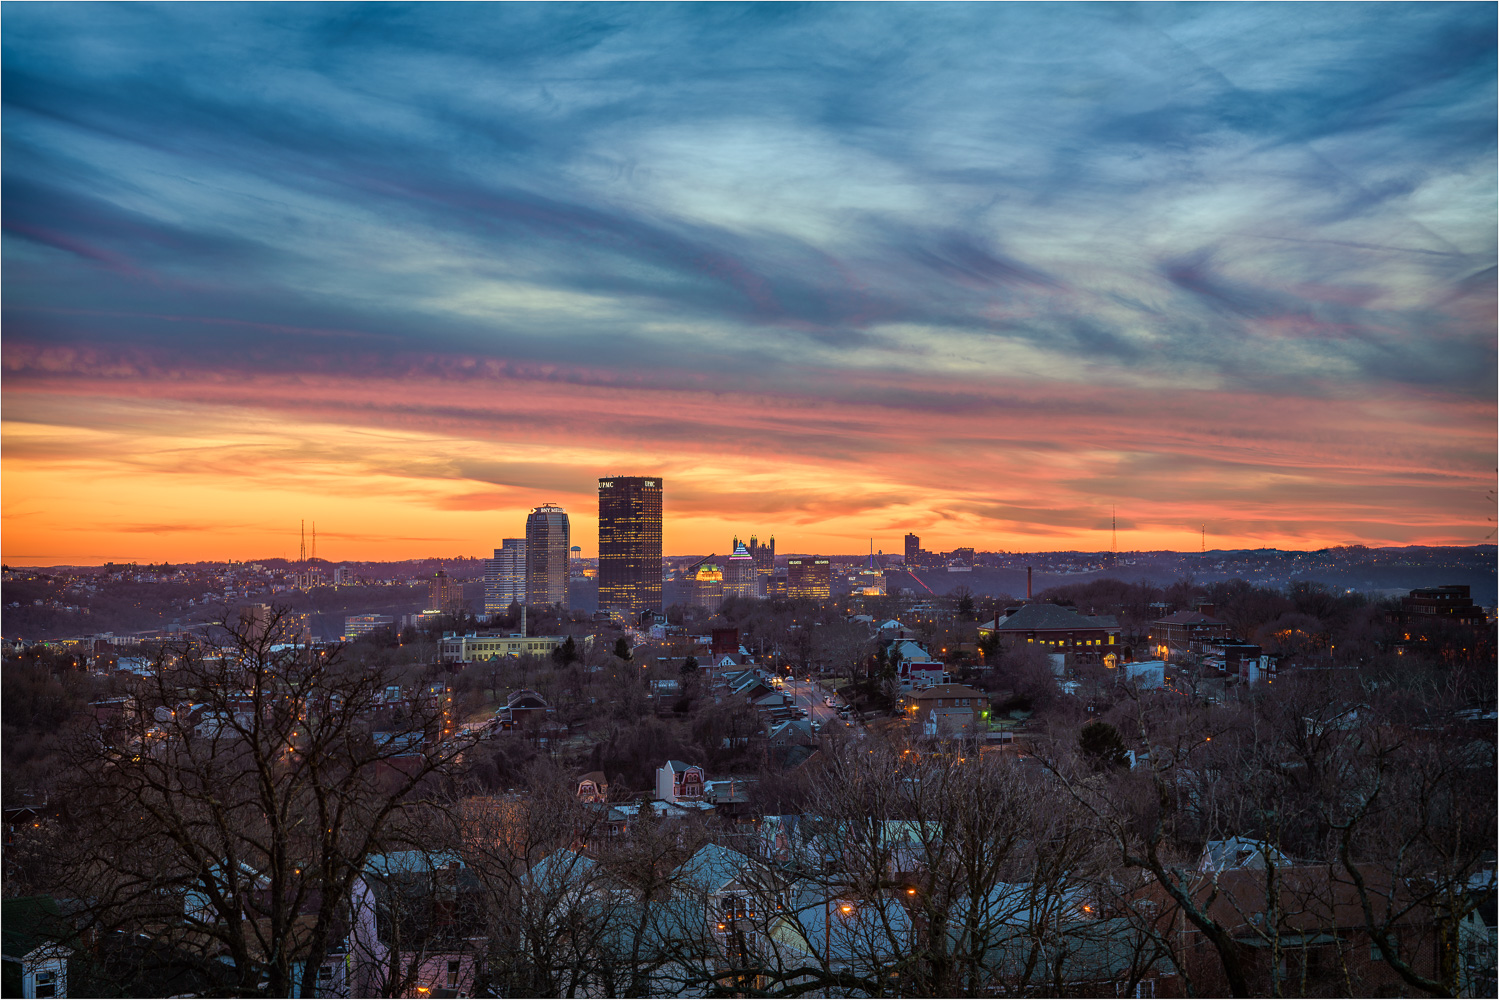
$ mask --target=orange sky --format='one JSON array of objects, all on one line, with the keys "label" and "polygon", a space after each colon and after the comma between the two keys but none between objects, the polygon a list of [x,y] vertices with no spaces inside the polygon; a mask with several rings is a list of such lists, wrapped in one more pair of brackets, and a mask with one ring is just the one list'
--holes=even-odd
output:
[{"label": "orange sky", "polygon": [[596,555],[596,479],[603,474],[658,474],[666,480],[664,542],[667,554],[722,551],[733,535],[776,536],[779,551],[821,552],[901,551],[904,532],[915,531],[928,549],[1107,549],[1110,505],[1118,505],[1121,549],[1195,549],[1205,523],[1210,547],[1312,548],[1341,544],[1477,544],[1488,534],[1484,452],[1492,447],[1493,407],[1420,396],[1310,400],[1227,392],[1100,389],[992,378],[901,378],[898,389],[914,396],[891,406],[897,384],[889,375],[841,376],[839,390],[814,398],[632,383],[615,385],[601,372],[449,371],[361,381],[313,377],[221,377],[202,371],[108,365],[58,352],[13,352],[10,362],[28,373],[4,397],[4,559],[22,565],[296,557],[300,521],[317,524],[319,556],[335,561],[486,555],[503,537],[520,535],[528,508],[552,500],[569,510],[575,544]]}]

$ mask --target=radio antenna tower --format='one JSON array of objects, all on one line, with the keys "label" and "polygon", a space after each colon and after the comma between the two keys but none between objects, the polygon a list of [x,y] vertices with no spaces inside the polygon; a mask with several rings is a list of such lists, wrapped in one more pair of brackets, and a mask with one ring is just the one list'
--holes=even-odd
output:
[{"label": "radio antenna tower", "polygon": [[1111,552],[1117,556],[1117,505],[1111,505],[1111,526],[1112,530],[1111,547]]},{"label": "radio antenna tower", "polygon": [[299,562],[305,563],[307,558],[306,535],[306,523],[304,519],[301,523],[301,539],[299,551]]},{"label": "radio antenna tower", "polygon": [[316,552],[316,526],[314,520],[312,527],[312,541],[310,558],[315,561],[317,557]]},{"label": "radio antenna tower", "polygon": [[1203,524],[1201,530],[1201,535],[1202,539],[1201,546],[1201,551],[1205,556],[1205,524]]}]

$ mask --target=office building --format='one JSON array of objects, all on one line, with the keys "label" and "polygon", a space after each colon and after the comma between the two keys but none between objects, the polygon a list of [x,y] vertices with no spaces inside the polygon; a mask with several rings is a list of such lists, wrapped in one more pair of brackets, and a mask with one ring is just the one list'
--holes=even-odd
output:
[{"label": "office building", "polygon": [[527,603],[526,542],[524,538],[502,539],[502,547],[494,550],[494,558],[485,562],[485,613],[491,615],[506,612],[512,604],[523,604]]},{"label": "office building", "polygon": [[599,479],[599,607],[601,611],[621,613],[634,622],[644,610],[662,610],[662,480],[654,477],[607,477]]},{"label": "office building", "polygon": [[368,614],[349,616],[345,618],[345,627],[343,636],[346,641],[352,641],[363,635],[384,630],[395,630],[395,617],[388,615]]},{"label": "office building", "polygon": [[691,584],[689,603],[712,610],[717,610],[723,601],[725,576],[722,563],[716,556],[710,555],[690,568],[686,575]]},{"label": "office building", "polygon": [[736,541],[733,553],[725,563],[723,583],[723,598],[756,598],[759,593],[759,575],[755,561],[747,547]]},{"label": "office building", "polygon": [[429,583],[429,600],[427,610],[451,614],[461,608],[463,601],[461,585],[442,570],[438,570]]},{"label": "office building", "polygon": [[[771,537],[767,545],[759,545],[756,536],[751,535],[747,548],[755,563],[757,571],[762,578],[769,578],[775,573],[775,539]],[[761,593],[765,591],[767,580],[762,579],[760,589]]]},{"label": "office building", "polygon": [[920,550],[920,541],[919,537],[913,533],[908,533],[904,538],[905,549],[904,562],[907,567],[912,567],[918,565]]},{"label": "office building", "polygon": [[539,606],[550,605],[567,606],[569,569],[570,527],[568,516],[561,506],[548,503],[534,508],[527,518],[525,555],[526,575],[526,604]]},{"label": "office building", "polygon": [[795,599],[828,600],[831,595],[830,581],[831,577],[830,560],[826,557],[809,557],[793,557],[787,561],[786,594],[788,598]]}]

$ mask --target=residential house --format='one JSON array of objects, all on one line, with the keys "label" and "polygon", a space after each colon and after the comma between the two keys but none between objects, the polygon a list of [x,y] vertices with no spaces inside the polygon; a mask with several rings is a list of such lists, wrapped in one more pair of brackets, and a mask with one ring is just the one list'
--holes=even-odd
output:
[{"label": "residential house", "polygon": [[371,856],[351,895],[352,924],[349,936],[353,996],[453,997],[474,995],[488,938],[485,916],[487,910],[482,884],[455,853],[410,851]]},{"label": "residential house", "polygon": [[609,786],[603,771],[594,771],[583,775],[579,782],[576,794],[579,801],[591,804],[604,803],[608,802],[608,792]]},{"label": "residential house", "polygon": [[676,760],[668,760],[664,765],[657,769],[656,776],[655,799],[672,804],[686,802],[698,802],[702,800],[705,792],[705,773],[701,767]]},{"label": "residential house", "polygon": [[[1282,995],[1301,984],[1336,983],[1339,991],[1355,996],[1394,995],[1408,990],[1368,931],[1359,894],[1347,872],[1324,865],[1275,865],[1273,882],[1261,859],[1261,866],[1206,871],[1185,887],[1190,899],[1234,936],[1252,995]],[[1371,867],[1359,869],[1380,923],[1392,914],[1389,941],[1419,975],[1430,977],[1435,973],[1436,939],[1433,909],[1412,898],[1408,887],[1390,882],[1388,874]],[[1141,888],[1133,908],[1154,914],[1157,931],[1175,936],[1174,949],[1197,993],[1204,995],[1227,995],[1229,990],[1217,949],[1178,909],[1176,901],[1156,882]]]},{"label": "residential house", "polygon": [[952,684],[940,684],[923,690],[914,690],[902,695],[900,703],[902,712],[910,721],[911,735],[918,737],[940,738],[949,737],[972,737],[986,734],[988,727],[989,700],[984,693],[964,685]]},{"label": "residential house", "polygon": [[48,895],[6,899],[0,907],[0,920],[4,921],[0,933],[0,942],[3,946],[3,996],[28,998],[67,997],[69,988],[68,962],[74,951],[74,933],[55,900]]}]

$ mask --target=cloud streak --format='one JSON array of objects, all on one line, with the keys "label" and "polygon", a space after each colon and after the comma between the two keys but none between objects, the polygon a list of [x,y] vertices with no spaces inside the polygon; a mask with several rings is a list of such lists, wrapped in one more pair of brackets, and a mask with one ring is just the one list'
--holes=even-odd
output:
[{"label": "cloud streak", "polygon": [[[1481,535],[1494,448],[1495,12],[1478,5],[1247,6],[494,7],[102,8],[22,7],[9,12],[3,46],[5,463],[50,490],[80,465],[139,478],[143,498],[201,470],[275,484],[287,507],[373,479],[382,494],[439,518],[405,538],[469,538],[478,551],[515,529],[478,526],[490,503],[512,521],[546,489],[586,506],[598,462],[678,469],[685,547],[710,551],[740,517],[833,525],[819,545],[908,523],[956,533],[945,543],[1009,548],[1006,537],[1083,529],[1103,496],[1163,508],[1155,533],[1231,508],[1246,537],[1453,541]],[[733,480],[779,466],[786,474],[746,492]],[[386,436],[409,435],[431,454],[394,455]]]}]

